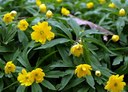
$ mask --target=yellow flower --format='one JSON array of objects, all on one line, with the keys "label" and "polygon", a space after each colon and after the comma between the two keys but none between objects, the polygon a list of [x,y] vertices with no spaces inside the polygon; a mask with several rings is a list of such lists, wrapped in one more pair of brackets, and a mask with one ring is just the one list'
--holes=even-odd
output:
[{"label": "yellow flower", "polygon": [[124,16],[126,13],[124,9],[123,8],[119,10],[119,16]]},{"label": "yellow flower", "polygon": [[67,15],[66,16],[70,14],[70,11],[67,9],[63,7],[61,8],[61,12],[63,15]]},{"label": "yellow flower", "polygon": [[49,18],[51,18],[53,15],[52,11],[48,10],[46,13],[46,17]]},{"label": "yellow flower", "polygon": [[48,22],[44,21],[45,22],[40,23],[42,22],[38,22],[38,24],[33,26],[32,25],[32,29],[35,31],[31,33],[31,37],[33,41],[34,40],[37,42],[41,42],[39,43],[45,44],[46,40],[50,41],[50,40],[54,38],[55,34],[52,32],[51,31],[52,27],[51,29],[51,26],[48,26]]},{"label": "yellow flower", "polygon": [[47,8],[45,4],[41,4],[39,7],[41,12],[44,13],[46,12]]},{"label": "yellow flower", "polygon": [[55,0],[59,3],[61,3],[63,1],[61,0]]},{"label": "yellow flower", "polygon": [[111,8],[116,8],[116,5],[113,3],[111,3],[107,6]]},{"label": "yellow flower", "polygon": [[98,69],[96,72],[95,70],[95,75],[99,77],[101,76],[101,73]]},{"label": "yellow flower", "polygon": [[99,0],[100,4],[102,4],[106,3],[106,0]]},{"label": "yellow flower", "polygon": [[86,4],[87,8],[90,9],[94,7],[94,3],[92,2],[90,2]]},{"label": "yellow flower", "polygon": [[124,88],[124,86],[127,84],[124,82],[122,82],[124,77],[124,75],[118,76],[120,75],[111,75],[109,78],[108,82],[107,80],[107,86],[106,84],[105,89],[111,92],[122,92]]},{"label": "yellow flower", "polygon": [[80,78],[87,75],[91,75],[91,71],[92,69],[90,65],[86,64],[81,64],[77,66],[76,65],[75,74],[77,74],[77,77]]},{"label": "yellow flower", "polygon": [[6,74],[10,74],[11,72],[15,72],[16,68],[16,66],[11,62],[13,61],[8,61],[5,66],[4,69]]},{"label": "yellow flower", "polygon": [[31,72],[33,77],[36,82],[37,83],[41,83],[44,79],[45,74],[41,68],[38,68],[36,69]]},{"label": "yellow flower", "polygon": [[111,39],[112,39],[113,42],[116,42],[120,39],[118,35],[113,35]]},{"label": "yellow flower", "polygon": [[7,23],[12,22],[14,18],[11,14],[12,13],[6,13],[3,18],[2,20],[7,24]]},{"label": "yellow flower", "polygon": [[25,31],[28,27],[29,25],[27,21],[23,19],[21,20],[20,20],[17,27],[22,31]]},{"label": "yellow flower", "polygon": [[32,72],[28,72],[24,69],[22,69],[22,72],[18,74],[17,80],[22,84],[20,85],[28,86],[32,85],[32,84],[34,81],[34,79],[31,73]]},{"label": "yellow flower", "polygon": [[15,17],[17,14],[18,13],[14,10],[10,12],[11,16]]},{"label": "yellow flower", "polygon": [[78,44],[72,46],[70,50],[70,53],[77,57],[79,57],[82,53],[83,55],[83,45],[82,45],[78,43]]},{"label": "yellow flower", "polygon": [[36,5],[39,6],[41,5],[41,1],[40,0],[36,0]]}]

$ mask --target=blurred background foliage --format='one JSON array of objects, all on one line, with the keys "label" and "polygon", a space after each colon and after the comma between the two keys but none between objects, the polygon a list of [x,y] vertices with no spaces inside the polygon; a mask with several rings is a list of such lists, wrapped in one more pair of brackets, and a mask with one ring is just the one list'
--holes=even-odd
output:
[{"label": "blurred background foliage", "polygon": [[[128,0],[106,0],[106,3],[100,4],[98,0],[63,0],[60,4],[55,0],[42,0],[42,3],[46,4],[48,10],[51,10],[53,13],[53,17],[48,19],[45,15],[45,13],[40,13],[39,9],[34,0],[0,0],[0,71],[0,91],[3,92],[8,92],[8,91],[12,92],[16,91],[17,92],[28,92],[29,89],[32,92],[92,92],[106,92],[104,87],[110,75],[114,74],[125,75],[124,80],[127,84],[128,80],[127,78],[128,70],[127,72],[128,66],[128,39],[127,41],[128,35],[128,14],[127,16],[128,10]],[[49,25],[52,26],[52,30],[55,34],[55,38],[53,40],[49,41],[44,44],[41,44],[31,40],[30,35],[33,31],[31,27],[40,21],[48,21]],[[34,84],[28,87],[21,86],[17,81],[17,76],[20,71],[24,68],[28,71],[36,68],[39,67],[43,69],[46,75],[43,82],[39,84]],[[106,35],[105,33],[95,29],[91,29],[89,26],[79,25],[72,18],[68,16],[63,16],[61,13],[61,7],[65,7],[70,11],[72,15],[81,19],[90,21],[102,27],[119,36],[120,40],[114,43],[111,39],[112,35]],[[91,65],[93,69],[92,72],[92,76],[80,78],[78,78],[74,73],[76,66],[85,63]],[[70,50],[71,46],[79,42],[80,40],[84,47],[84,53],[82,56],[78,57],[71,55]],[[2,21],[3,15],[13,10],[17,11],[17,15],[13,22],[7,25]],[[12,60],[16,67],[16,72],[12,74],[8,75],[4,73],[4,67],[7,61]],[[25,32],[21,31],[17,28],[17,24],[20,19],[25,19],[28,21],[29,25],[28,29]],[[119,16],[119,10],[123,8],[126,12],[126,16]],[[91,9],[88,9],[86,5],[89,2],[93,2],[95,6]],[[111,8],[107,6],[113,2],[116,6],[116,8]],[[101,73],[101,76],[99,77],[94,74],[98,69]],[[127,86],[125,86],[125,90],[122,92],[127,92]],[[106,41],[104,37],[108,38]]]}]

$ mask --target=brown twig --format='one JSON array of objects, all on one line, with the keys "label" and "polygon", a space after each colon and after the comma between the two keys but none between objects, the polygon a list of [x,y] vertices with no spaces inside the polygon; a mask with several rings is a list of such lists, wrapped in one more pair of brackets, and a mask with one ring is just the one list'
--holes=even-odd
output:
[{"label": "brown twig", "polygon": [[67,15],[73,18],[73,20],[75,20],[78,24],[79,25],[86,25],[84,26],[88,25],[91,29],[95,29],[101,31],[99,32],[104,32],[106,36],[109,35],[115,35],[113,33],[107,30],[102,27],[91,22],[86,20],[83,20],[72,15]]}]

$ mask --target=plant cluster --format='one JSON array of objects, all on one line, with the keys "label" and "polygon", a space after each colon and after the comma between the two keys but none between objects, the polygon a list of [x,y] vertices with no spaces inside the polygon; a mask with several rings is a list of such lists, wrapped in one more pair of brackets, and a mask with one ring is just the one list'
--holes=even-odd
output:
[{"label": "plant cluster", "polygon": [[128,83],[128,54],[127,56],[128,50],[128,32],[127,28],[128,24],[128,0],[0,0],[0,92],[44,92],[108,92],[127,92],[128,90],[127,81]]}]

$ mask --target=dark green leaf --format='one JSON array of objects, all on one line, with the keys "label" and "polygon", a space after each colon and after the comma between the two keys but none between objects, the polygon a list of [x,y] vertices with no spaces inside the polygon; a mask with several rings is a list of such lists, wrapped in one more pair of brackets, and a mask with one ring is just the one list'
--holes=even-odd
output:
[{"label": "dark green leaf", "polygon": [[87,76],[85,77],[88,84],[94,89],[96,88],[94,86],[95,84],[94,80],[92,76]]},{"label": "dark green leaf", "polygon": [[39,84],[35,83],[33,83],[31,87],[32,91],[33,92],[42,92],[42,90]]},{"label": "dark green leaf", "polygon": [[120,64],[123,60],[123,56],[119,56],[115,58],[112,64],[112,65],[116,65]]},{"label": "dark green leaf", "polygon": [[25,88],[27,87],[23,86],[20,85],[17,89],[16,92],[25,92]]}]

